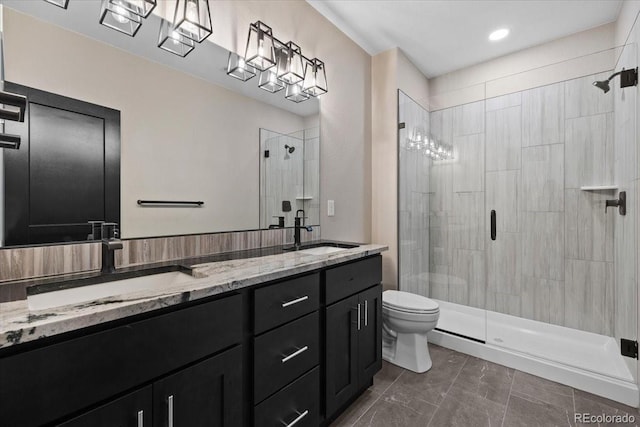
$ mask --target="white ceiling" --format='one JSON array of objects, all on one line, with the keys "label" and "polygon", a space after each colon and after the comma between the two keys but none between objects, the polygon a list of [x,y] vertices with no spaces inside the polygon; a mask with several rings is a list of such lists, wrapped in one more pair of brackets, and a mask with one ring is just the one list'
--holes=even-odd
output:
[{"label": "white ceiling", "polygon": [[[424,0],[420,1],[390,0],[369,1],[357,0],[306,0],[315,8],[370,54],[374,55],[398,46],[427,77],[433,77],[591,28],[611,22],[616,20],[623,0],[501,0]],[[488,37],[489,33],[500,27],[507,27],[512,31],[507,38],[498,42],[489,42]]]}]

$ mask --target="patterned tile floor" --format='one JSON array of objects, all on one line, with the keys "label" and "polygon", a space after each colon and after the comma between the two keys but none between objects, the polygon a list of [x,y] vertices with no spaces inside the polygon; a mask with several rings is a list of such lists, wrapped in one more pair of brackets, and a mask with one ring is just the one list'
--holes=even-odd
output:
[{"label": "patterned tile floor", "polygon": [[[402,426],[431,426],[435,427],[454,426],[466,427],[479,426],[553,426],[612,425],[637,426],[640,421],[640,412],[636,409],[557,383],[441,347],[429,344],[434,367],[425,374],[416,374],[385,362],[382,369],[375,377],[374,384],[333,423],[333,427],[354,426],[379,426],[383,427]],[[574,419],[575,413],[589,413],[593,415],[629,415],[635,417],[635,422],[625,423],[582,424]]]}]

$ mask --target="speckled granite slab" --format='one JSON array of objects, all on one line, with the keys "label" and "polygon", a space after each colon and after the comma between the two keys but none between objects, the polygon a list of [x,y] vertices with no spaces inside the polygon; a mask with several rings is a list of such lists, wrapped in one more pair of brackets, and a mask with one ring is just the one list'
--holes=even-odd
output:
[{"label": "speckled granite slab", "polygon": [[290,252],[266,256],[215,262],[191,266],[193,276],[193,280],[173,287],[161,288],[118,295],[81,304],[61,307],[45,311],[30,312],[26,300],[0,303],[0,349],[22,343],[71,331],[186,302],[191,301],[314,270],[380,253],[389,248],[382,245],[370,244],[342,250],[328,255],[312,255],[301,252]]}]

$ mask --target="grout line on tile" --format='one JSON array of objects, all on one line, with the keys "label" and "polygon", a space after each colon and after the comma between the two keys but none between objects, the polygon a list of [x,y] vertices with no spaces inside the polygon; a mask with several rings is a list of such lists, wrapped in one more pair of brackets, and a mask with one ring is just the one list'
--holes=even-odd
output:
[{"label": "grout line on tile", "polygon": [[394,381],[385,388],[383,392],[379,394],[378,398],[373,401],[365,410],[363,410],[361,414],[351,425],[352,426],[356,425],[359,420],[381,399],[386,391],[394,384],[397,382],[400,377],[404,374],[404,370],[403,370]]},{"label": "grout line on tile", "polygon": [[500,427],[504,427],[505,419],[506,421],[506,416],[508,409],[512,392],[514,382],[515,382],[516,373],[519,371],[515,370],[514,369],[513,374],[512,382],[511,384],[507,401],[505,405],[505,410],[503,415],[503,419]]}]

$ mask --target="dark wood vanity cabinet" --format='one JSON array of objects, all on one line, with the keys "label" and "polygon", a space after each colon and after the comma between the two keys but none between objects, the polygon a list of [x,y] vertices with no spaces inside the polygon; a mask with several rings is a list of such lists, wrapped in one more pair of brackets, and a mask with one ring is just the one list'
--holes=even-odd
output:
[{"label": "dark wood vanity cabinet", "polygon": [[71,338],[59,337],[44,345],[35,342],[22,351],[18,348],[0,352],[0,424],[15,427],[49,425],[65,427],[114,427],[285,426],[326,426],[340,410],[368,386],[381,366],[381,259],[380,255],[223,295],[201,302],[192,302],[134,318],[75,332]]},{"label": "dark wood vanity cabinet", "polygon": [[371,383],[376,372],[381,369],[382,323],[382,295],[380,258],[376,257],[346,266],[327,271],[326,276],[327,299],[334,295],[334,299],[344,297],[346,288],[356,293],[336,302],[328,299],[326,310],[325,348],[326,368],[326,379],[325,398],[327,418],[331,418],[340,409]]}]

